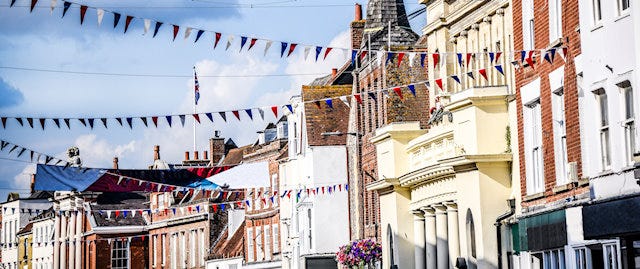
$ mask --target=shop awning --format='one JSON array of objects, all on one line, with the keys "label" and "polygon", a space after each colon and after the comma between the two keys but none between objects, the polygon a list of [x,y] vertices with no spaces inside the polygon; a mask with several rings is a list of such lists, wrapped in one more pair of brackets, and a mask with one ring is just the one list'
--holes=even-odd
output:
[{"label": "shop awning", "polygon": [[262,187],[270,187],[270,175],[268,162],[257,162],[255,163],[247,163],[236,166],[226,171],[219,173],[206,179],[215,184],[221,186],[228,186],[232,189],[257,188]]},{"label": "shop awning", "polygon": [[585,239],[591,239],[608,238],[640,233],[640,204],[640,196],[637,196],[618,200],[605,202],[584,206],[582,210],[583,222],[583,231]]},{"label": "shop awning", "polygon": [[69,167],[39,164],[36,171],[35,190],[42,191],[84,191],[107,192],[153,191],[157,191],[157,187],[170,186],[197,188],[212,190],[219,186],[205,179],[207,176],[211,176],[229,169],[228,167],[194,168],[179,169],[153,170],[143,169],[139,170],[129,169],[107,169],[89,168]]},{"label": "shop awning", "polygon": [[[514,238],[514,249],[521,251],[537,251],[561,247],[567,244],[566,219],[565,210],[560,210],[524,218],[519,220],[517,225],[513,226],[517,231],[518,236]],[[515,244],[517,241],[519,246]]]}]

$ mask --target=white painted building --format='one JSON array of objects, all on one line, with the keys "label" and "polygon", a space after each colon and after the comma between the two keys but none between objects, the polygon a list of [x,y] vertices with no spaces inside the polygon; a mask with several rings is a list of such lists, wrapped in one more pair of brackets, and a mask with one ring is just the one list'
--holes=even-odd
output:
[{"label": "white painted building", "polygon": [[54,223],[55,215],[54,210],[50,209],[30,220],[33,224],[32,229],[33,238],[32,251],[32,259],[31,263],[33,269],[48,269],[53,267]]},{"label": "white painted building", "polygon": [[[282,232],[281,237],[283,258],[282,268],[326,268],[330,266],[335,267],[335,254],[340,246],[349,242],[348,193],[346,189],[341,187],[341,191],[334,189],[330,195],[328,189],[315,191],[317,193],[301,191],[299,198],[295,192],[291,194],[291,199],[281,199],[280,211]],[[295,189],[305,190],[309,188],[314,189],[319,186],[329,186],[341,184],[347,184],[347,160],[345,145],[309,145],[307,130],[315,132],[323,132],[308,125],[305,116],[305,107],[300,98],[294,98],[294,112],[288,115],[289,127],[289,159],[280,163],[280,190]]]},{"label": "white painted building", "polygon": [[37,192],[26,198],[22,198],[10,195],[6,202],[2,204],[2,226],[0,238],[0,244],[2,251],[2,264],[0,264],[0,268],[10,269],[14,269],[18,268],[18,239],[16,234],[29,223],[29,219],[39,213],[51,207],[51,203],[47,198],[51,196],[41,192]]}]

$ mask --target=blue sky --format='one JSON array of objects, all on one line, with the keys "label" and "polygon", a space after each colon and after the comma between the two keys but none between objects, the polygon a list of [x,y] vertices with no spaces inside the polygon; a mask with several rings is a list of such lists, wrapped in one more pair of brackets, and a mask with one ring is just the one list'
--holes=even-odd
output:
[{"label": "blue sky", "polygon": [[[281,104],[285,104],[292,95],[299,94],[301,86],[341,65],[346,59],[341,52],[332,53],[326,61],[317,63],[303,59],[303,47],[298,47],[290,58],[279,58],[279,44],[274,43],[267,56],[263,57],[264,43],[259,43],[249,52],[239,52],[240,35],[324,46],[347,47],[350,41],[348,31],[354,15],[353,3],[358,2],[366,6],[366,1],[322,0],[230,0],[76,1],[90,6],[123,13],[118,28],[113,29],[113,15],[106,12],[101,26],[97,25],[96,10],[87,10],[84,24],[80,25],[79,10],[75,4],[62,19],[62,0],[58,1],[52,15],[49,10],[50,0],[40,0],[33,13],[29,13],[29,0],[18,0],[15,7],[8,8],[9,0],[1,0],[0,9],[0,115],[31,117],[108,117],[139,115],[159,115],[189,113],[193,110],[193,65],[198,69],[200,85],[199,111],[215,111]],[[139,120],[135,121],[133,129],[119,127],[114,120],[107,130],[98,122],[92,131],[73,121],[71,130],[55,128],[50,121],[45,130],[20,127],[11,119],[6,129],[0,129],[0,138],[63,159],[66,149],[76,144],[86,167],[110,167],[113,156],[119,157],[121,168],[146,168],[153,160],[153,145],[161,145],[161,158],[170,162],[181,162],[185,151],[192,151],[193,129],[189,118],[185,127],[169,127],[161,120],[158,128],[144,128]],[[257,137],[255,132],[274,119],[269,112],[264,120],[222,121],[218,117],[212,125],[205,119],[197,128],[197,150],[208,150],[208,139],[217,129],[241,145],[254,142]],[[29,185],[29,174],[34,171],[34,166],[24,162],[7,160],[16,158],[17,153],[8,154],[0,151],[0,199],[4,200],[11,189],[25,192]],[[225,33],[216,50],[212,49],[213,37],[209,32],[197,43],[193,43],[194,32],[189,40],[184,40],[184,27],[173,43],[170,23]],[[125,14],[166,22],[156,38],[151,38],[151,32],[143,36],[143,21],[134,19],[127,33],[122,34]],[[180,77],[151,77],[117,76],[40,72],[11,69],[7,67],[102,73],[171,75]],[[224,50],[228,34],[235,34],[234,43],[228,51]],[[412,21],[415,32],[419,32],[424,16]],[[419,8],[417,3],[406,1],[407,12]],[[281,74],[319,74],[302,76],[271,76]],[[204,77],[208,75],[249,77]],[[28,162],[26,154],[18,159]]]}]

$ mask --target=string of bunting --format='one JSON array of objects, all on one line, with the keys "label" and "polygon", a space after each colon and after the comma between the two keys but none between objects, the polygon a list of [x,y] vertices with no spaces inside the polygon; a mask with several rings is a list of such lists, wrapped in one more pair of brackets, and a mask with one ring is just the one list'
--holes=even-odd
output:
[{"label": "string of bunting", "polygon": [[[346,55],[350,50],[353,54],[358,54],[362,57],[367,54],[378,52],[391,53],[399,55],[419,55],[423,60],[427,55],[431,55],[434,61],[442,56],[451,55],[456,55],[460,62],[463,56],[467,62],[480,55],[485,55],[491,58],[495,57],[498,58],[503,54],[511,54],[515,55],[528,54],[532,51],[540,52],[541,55],[552,50],[559,50],[560,53],[566,53],[566,48],[560,48],[525,50],[457,53],[453,52],[437,52],[432,53],[409,51],[390,51],[365,49],[361,50],[352,50],[351,48],[333,47],[318,45],[314,45],[285,41],[278,41],[270,39],[249,36],[222,32],[164,22],[108,10],[63,0],[62,3],[62,19],[66,15],[69,9],[73,6],[79,9],[80,24],[83,25],[88,9],[95,10],[98,27],[102,24],[106,12],[113,15],[113,28],[116,28],[124,18],[124,29],[123,33],[127,33],[132,24],[136,21],[141,21],[143,25],[143,33],[146,35],[151,29],[153,24],[153,31],[152,38],[156,37],[162,26],[168,27],[173,41],[175,41],[182,30],[184,39],[187,40],[193,36],[195,44],[205,36],[209,35],[213,37],[213,48],[216,49],[224,35],[226,38],[225,52],[229,50],[233,44],[239,43],[239,52],[243,51],[245,47],[247,52],[254,48],[258,42],[264,43],[264,55],[266,55],[274,43],[280,44],[280,57],[288,57],[295,52],[298,47],[303,47],[304,59],[307,60],[310,53],[314,52],[316,63],[320,58],[324,61],[331,52],[341,50]],[[50,13],[53,14],[58,2],[57,0],[51,0],[50,5]],[[36,6],[38,0],[31,0],[30,9],[31,13]],[[16,0],[11,0],[10,7],[15,4]],[[234,42],[237,36],[240,42]]]},{"label": "string of bunting", "polygon": [[30,162],[38,164],[42,162],[43,164],[47,164],[52,163],[53,165],[57,165],[61,164],[65,167],[69,167],[71,164],[61,159],[42,153],[33,150],[10,142],[4,140],[0,140],[0,151],[4,151],[5,149],[9,149],[8,154],[15,152],[17,152],[17,157],[19,158],[27,152],[30,158]]},{"label": "string of bunting", "polygon": [[[136,235],[115,237],[105,238],[87,239],[89,240],[82,239],[78,240],[71,239],[71,240],[65,238],[64,243],[68,245],[70,244],[74,244],[79,241],[80,242],[89,243],[101,241],[107,241],[109,245],[112,242],[133,242],[133,240],[141,240],[143,243],[148,236],[149,235],[143,234],[145,235]],[[50,238],[46,240],[39,240],[35,238],[26,239],[30,246],[37,244],[36,246],[39,247],[44,245],[45,247],[51,244],[53,245],[57,240]],[[0,247],[17,247],[19,243],[17,242],[11,242],[7,243],[0,243]],[[164,233],[152,234],[155,235],[167,235],[170,233]],[[53,236],[53,230],[51,235]]]}]

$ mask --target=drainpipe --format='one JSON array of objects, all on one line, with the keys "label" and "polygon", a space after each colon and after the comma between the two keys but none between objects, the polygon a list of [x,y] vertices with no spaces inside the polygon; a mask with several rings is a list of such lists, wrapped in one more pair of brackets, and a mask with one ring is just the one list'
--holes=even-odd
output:
[{"label": "drainpipe", "polygon": [[509,211],[502,214],[502,215],[498,216],[495,223],[494,224],[496,227],[497,244],[498,256],[498,269],[502,269],[502,254],[501,229],[502,221],[512,216],[515,212],[515,199],[511,199],[507,200],[509,207]]}]

